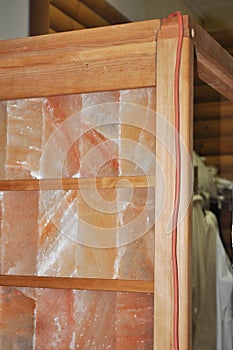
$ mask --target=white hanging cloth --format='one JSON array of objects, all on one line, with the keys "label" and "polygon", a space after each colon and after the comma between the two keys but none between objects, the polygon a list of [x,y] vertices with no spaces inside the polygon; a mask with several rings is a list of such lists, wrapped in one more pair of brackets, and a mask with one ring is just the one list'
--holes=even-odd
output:
[{"label": "white hanging cloth", "polygon": [[217,281],[217,344],[217,350],[233,350],[233,273],[229,259],[222,244],[220,237],[217,234],[217,275],[216,273]]},{"label": "white hanging cloth", "polygon": [[216,310],[216,234],[213,234],[211,227],[206,219],[210,214],[209,212],[203,213],[203,198],[197,194],[193,200],[193,242],[192,255],[193,293],[193,350],[216,350],[216,327],[216,317],[217,319]]},{"label": "white hanging cloth", "polygon": [[233,350],[233,274],[230,262],[220,239],[218,225],[215,215],[209,211],[203,212],[203,200],[201,196],[195,195],[193,202],[193,266],[192,270],[193,276],[193,350]]}]

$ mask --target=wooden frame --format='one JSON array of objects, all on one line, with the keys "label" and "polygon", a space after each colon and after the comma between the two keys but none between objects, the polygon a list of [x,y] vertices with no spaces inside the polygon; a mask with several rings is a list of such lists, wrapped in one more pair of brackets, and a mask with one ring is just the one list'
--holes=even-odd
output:
[{"label": "wooden frame", "polygon": [[[169,122],[174,123],[173,90],[172,84],[178,33],[178,24],[176,18],[157,20],[67,33],[41,37],[3,41],[0,45],[0,99],[4,100],[65,94],[139,88],[156,86],[157,112],[163,115]],[[166,211],[167,206],[155,226],[155,267],[154,284],[146,281],[126,281],[52,278],[20,276],[0,276],[0,286],[21,286],[51,288],[71,288],[95,290],[154,292],[154,349],[170,349],[172,342],[173,287],[171,263],[171,235],[167,235],[164,226]],[[184,40],[180,81],[181,87],[181,136],[189,153],[192,151],[193,111],[192,93],[193,89],[194,54],[195,53],[199,77],[226,97],[233,99],[233,58],[204,31],[184,15]],[[191,206],[187,211],[178,229],[178,255],[180,286],[180,349],[191,349],[191,262]],[[156,147],[156,155],[162,166],[171,193],[170,204],[173,197],[174,177],[174,170],[171,165],[171,161],[158,143]],[[37,180],[2,180],[0,184],[0,190],[14,191],[19,190],[39,190],[39,185]],[[135,187],[156,186],[156,178],[147,179],[138,177],[133,179]],[[98,187],[114,187],[116,179],[106,178],[99,181]],[[75,179],[64,179],[65,188],[78,188],[79,184]],[[59,188],[60,182],[44,180],[45,189]],[[190,169],[187,167],[184,176],[189,180],[186,184],[188,197],[191,184]],[[84,180],[84,185],[91,188],[94,179]]]}]

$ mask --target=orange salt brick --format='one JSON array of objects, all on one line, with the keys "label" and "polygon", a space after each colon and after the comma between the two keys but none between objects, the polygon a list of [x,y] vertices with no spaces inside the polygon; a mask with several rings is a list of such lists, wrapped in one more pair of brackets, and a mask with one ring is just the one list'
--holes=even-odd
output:
[{"label": "orange salt brick", "polygon": [[120,247],[118,251],[118,277],[123,279],[144,280],[153,280],[154,232],[154,192],[145,188],[134,188],[134,192],[132,197],[127,203],[127,198],[125,198],[125,191],[121,189],[118,189],[118,202],[126,208],[118,213],[118,240]]},{"label": "orange salt brick", "polygon": [[99,349],[116,349],[116,320],[115,313],[116,307],[117,293],[103,292],[75,291],[75,306],[76,328],[76,345],[75,349],[84,349],[88,350]]},{"label": "orange salt brick", "polygon": [[77,191],[47,191],[41,194],[40,207],[39,234],[38,268],[39,275],[68,276],[75,276],[77,268],[77,242],[78,228],[77,205]]},{"label": "orange salt brick", "polygon": [[[101,193],[97,190],[96,194],[92,189],[88,190],[85,190],[79,195],[78,206],[79,226],[78,224],[78,242],[80,243],[77,250],[78,272],[79,276],[86,277],[109,278],[113,278],[115,275],[115,264],[117,256],[117,249],[115,248],[117,243],[117,213],[113,212],[117,209],[117,202],[112,207],[112,213],[110,207],[116,199],[116,193],[115,189],[109,190],[101,190]],[[100,206],[100,197],[102,201],[103,206]]]},{"label": "orange salt brick", "polygon": [[36,321],[35,344],[35,348],[38,350],[53,350],[75,349],[73,345],[75,332],[74,296],[72,291],[66,290],[38,289],[36,295]]},{"label": "orange salt brick", "polygon": [[116,330],[117,334],[117,339],[116,350],[148,350],[153,349],[153,296],[149,294],[141,293],[118,293],[116,313],[117,317],[117,326]]},{"label": "orange salt brick", "polygon": [[35,318],[35,300],[26,296],[23,291],[23,289],[13,288],[0,287],[0,318],[1,316],[0,325],[0,348],[5,350],[18,349],[32,349],[33,347],[34,330]]},{"label": "orange salt brick", "polygon": [[[118,147],[116,143],[108,139],[96,130],[92,129],[87,132],[84,132],[81,139],[81,147],[82,151],[81,156],[81,170],[80,175],[84,177],[103,176],[118,176]],[[86,126],[83,124],[84,131]]]},{"label": "orange salt brick", "polygon": [[7,140],[6,163],[6,178],[24,178],[39,177],[40,163],[42,150],[41,148],[42,144],[43,112],[42,114],[43,100],[39,98],[37,99],[30,99],[10,101],[7,102]]},{"label": "orange salt brick", "polygon": [[119,118],[119,98],[120,94],[117,90],[112,92],[107,92],[84,94],[82,96],[83,105],[82,116],[82,155],[81,153],[82,167],[81,176],[116,176],[118,173],[118,147],[117,143],[120,137]]},{"label": "orange salt brick", "polygon": [[0,179],[4,179],[5,175],[5,169],[6,163],[5,165],[6,157],[6,146],[7,134],[6,136],[7,130],[6,126],[7,124],[7,103],[5,102],[0,102],[0,126],[1,124],[0,133]]},{"label": "orange salt brick", "polygon": [[2,269],[1,273],[5,274],[36,275],[37,246],[38,236],[39,195],[38,192],[5,192],[3,195],[2,232],[2,239],[1,243],[2,247]]},{"label": "orange salt brick", "polygon": [[154,167],[155,159],[155,122],[156,118],[155,115],[155,92],[153,88],[148,89],[122,90],[120,100],[122,104],[120,116],[121,126],[120,155],[120,171],[122,175],[128,175],[132,176],[139,175],[152,175],[156,172]]},{"label": "orange salt brick", "polygon": [[[45,148],[45,146],[50,137],[53,137],[55,142],[57,146],[57,150],[66,150],[66,154],[64,159],[59,159],[56,161],[60,162],[60,166],[62,169],[62,173],[64,177],[70,177],[79,174],[80,160],[80,147],[78,138],[77,134],[77,139],[70,135],[73,133],[73,125],[72,118],[75,114],[75,128],[78,125],[80,117],[80,113],[82,106],[82,100],[81,95],[66,95],[64,96],[60,96],[50,97],[45,99],[44,108],[44,129],[43,144]],[[55,132],[59,129],[59,132]]]},{"label": "orange salt brick", "polygon": [[154,260],[153,255],[154,251],[153,247],[154,237],[154,233],[153,228],[141,238],[131,243],[124,247],[119,248],[118,252],[119,260],[118,266],[119,264],[118,279],[135,280],[146,280],[153,281],[154,265]]}]

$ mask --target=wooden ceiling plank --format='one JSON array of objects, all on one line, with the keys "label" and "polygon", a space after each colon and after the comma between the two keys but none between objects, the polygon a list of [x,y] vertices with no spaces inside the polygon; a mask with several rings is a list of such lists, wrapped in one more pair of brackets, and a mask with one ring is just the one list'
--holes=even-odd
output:
[{"label": "wooden ceiling plank", "polygon": [[195,104],[194,112],[194,115],[197,120],[203,119],[220,118],[229,117],[233,117],[233,103],[228,101],[223,101],[219,102],[198,103]]},{"label": "wooden ceiling plank", "polygon": [[81,2],[77,0],[68,0],[70,1],[62,0],[50,0],[50,3],[54,5],[58,8],[76,21],[80,23],[84,26],[88,28],[94,27],[105,26],[109,25],[110,23],[103,18],[97,14],[91,9]]},{"label": "wooden ceiling plank", "polygon": [[51,27],[55,29],[58,32],[60,32],[72,30],[84,29],[86,27],[84,26],[76,20],[66,14],[54,5],[50,4],[49,7],[50,19],[50,23]]},{"label": "wooden ceiling plank", "polygon": [[104,18],[111,24],[115,24],[126,23],[130,22],[130,20],[105,0],[79,0],[99,15]]}]

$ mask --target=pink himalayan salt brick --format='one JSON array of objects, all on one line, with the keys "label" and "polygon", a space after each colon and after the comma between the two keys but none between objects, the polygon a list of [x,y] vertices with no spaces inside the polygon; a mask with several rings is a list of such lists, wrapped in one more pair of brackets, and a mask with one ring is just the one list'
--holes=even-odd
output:
[{"label": "pink himalayan salt brick", "polygon": [[38,256],[38,274],[41,275],[64,276],[77,276],[77,236],[78,232],[77,203],[77,191],[46,191],[41,194],[40,203],[39,233]]},{"label": "pink himalayan salt brick", "polygon": [[1,319],[0,324],[0,348],[5,350],[20,349],[33,349],[34,335],[35,309],[35,300],[25,295],[21,289],[16,288],[12,288],[0,287],[0,315]]},{"label": "pink himalayan salt brick", "polygon": [[0,126],[1,124],[0,133],[0,179],[4,179],[5,175],[5,169],[6,163],[5,165],[6,149],[6,136],[7,130],[6,126],[7,122],[7,103],[5,102],[0,102]]},{"label": "pink himalayan salt brick", "polygon": [[3,197],[2,220],[1,225],[2,235],[1,240],[2,258],[1,274],[17,274],[36,275],[36,269],[37,246],[38,234],[38,221],[39,209],[38,205],[39,199],[39,193],[30,191],[31,192],[4,192]]},{"label": "pink himalayan salt brick", "polygon": [[110,349],[116,349],[116,316],[115,318],[117,293],[101,292],[75,291],[75,315],[76,321],[75,344],[75,349],[87,349],[85,350],[101,349],[105,350]]},{"label": "pink himalayan salt brick", "polygon": [[153,296],[149,294],[141,293],[118,293],[116,313],[117,321],[117,325],[116,329],[117,337],[116,350],[148,350],[153,349],[153,328],[154,324],[153,319]]},{"label": "pink himalayan salt brick", "polygon": [[[112,203],[116,198],[116,192],[113,188],[112,190],[101,190],[101,193],[93,193],[93,190],[84,190],[82,194],[79,192],[78,203],[78,213],[79,219],[78,238],[79,244],[77,248],[78,275],[84,277],[113,278],[115,275],[115,263],[117,256],[116,241],[117,217],[117,213],[108,213],[106,209],[108,207],[108,203]],[[104,204],[103,208],[99,208],[98,194],[102,200]],[[86,196],[83,199],[83,194]]]},{"label": "pink himalayan salt brick", "polygon": [[118,140],[120,135],[119,123],[120,99],[120,91],[111,91],[107,92],[103,92],[83,94],[82,97],[82,119],[85,124],[90,128],[94,129],[101,133],[105,138],[110,139]]},{"label": "pink himalayan salt brick", "polygon": [[153,175],[155,172],[155,124],[155,91],[152,87],[147,89],[123,90],[121,93],[120,101],[122,104],[120,115],[121,129],[120,150],[119,154],[120,160],[120,174],[125,175]]},{"label": "pink himalayan salt brick", "polygon": [[156,106],[156,89],[152,87],[153,88],[143,88],[127,90],[121,90],[120,93],[120,102],[125,102],[135,104],[137,104],[141,106],[147,107],[153,110],[155,110]]},{"label": "pink himalayan salt brick", "polygon": [[30,99],[10,101],[7,102],[7,140],[6,163],[6,177],[9,179],[39,177],[42,140],[42,130],[43,120],[42,115],[43,99]]},{"label": "pink himalayan salt brick", "polygon": [[[73,123],[71,117],[75,115],[75,125],[79,124],[80,112],[82,108],[82,100],[81,95],[66,95],[64,96],[56,96],[45,99],[44,106],[44,123],[43,146],[44,152],[45,150],[46,144],[51,137],[53,137],[53,141],[56,145],[56,151],[54,155],[56,163],[57,161],[59,166],[62,170],[63,177],[72,177],[79,173],[80,161],[80,146],[78,138],[74,140],[72,135]],[[64,149],[66,153],[64,159],[58,156],[60,150],[61,153]],[[47,177],[43,174],[41,175]]]},{"label": "pink himalayan salt brick", "polygon": [[67,290],[37,289],[36,298],[36,323],[35,346],[37,350],[53,350],[76,349],[73,345],[74,341],[75,329],[74,296],[72,291]]},{"label": "pink himalayan salt brick", "polygon": [[118,253],[118,277],[124,279],[153,280],[154,250],[154,215],[155,211],[154,204],[154,191],[143,188],[134,188],[132,198],[128,201],[126,200],[125,193],[126,193],[125,189],[118,189],[118,201],[119,205],[123,206],[125,210],[121,210],[118,215],[118,230],[117,230],[119,246]]},{"label": "pink himalayan salt brick", "polygon": [[116,176],[118,173],[118,143],[120,135],[119,120],[119,98],[120,94],[117,90],[112,92],[106,92],[83,94],[82,97],[83,104],[82,105],[82,119],[83,123],[82,128],[82,151],[81,155],[82,163],[81,176]]}]

